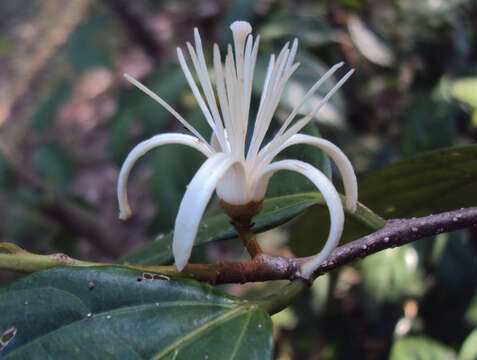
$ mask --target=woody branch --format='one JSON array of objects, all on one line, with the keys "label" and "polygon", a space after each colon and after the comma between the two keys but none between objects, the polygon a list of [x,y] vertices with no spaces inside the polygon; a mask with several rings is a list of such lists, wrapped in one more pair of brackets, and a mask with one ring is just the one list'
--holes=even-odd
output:
[{"label": "woody branch", "polygon": [[[392,219],[387,221],[384,227],[373,233],[337,248],[330,255],[318,268],[314,273],[312,280],[332,270],[385,249],[397,247],[433,235],[477,226],[477,206],[413,219]],[[122,265],[121,266],[140,270],[160,273],[169,276],[187,277],[214,284],[255,282],[273,280],[293,280],[300,277],[300,267],[310,258],[292,258],[274,257],[264,254],[259,254],[251,260],[243,261],[220,262],[213,264],[188,264],[181,273],[173,266],[156,266]],[[84,262],[70,258],[63,254],[43,255],[32,254],[22,250],[16,250],[3,244],[6,250],[0,252],[0,268],[7,270],[32,272],[60,266],[107,266],[111,264]],[[20,266],[22,264],[34,264],[27,268]]]}]

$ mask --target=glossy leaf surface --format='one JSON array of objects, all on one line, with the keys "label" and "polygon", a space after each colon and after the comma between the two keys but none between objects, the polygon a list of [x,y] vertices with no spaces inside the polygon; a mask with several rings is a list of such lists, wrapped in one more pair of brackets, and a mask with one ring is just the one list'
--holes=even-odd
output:
[{"label": "glossy leaf surface", "polygon": [[431,339],[423,337],[408,337],[397,340],[393,345],[390,357],[391,360],[409,360],[454,359],[456,358],[453,350]]},{"label": "glossy leaf surface", "polygon": [[31,358],[54,358],[83,359],[87,358],[158,359],[270,359],[272,355],[272,330],[270,316],[255,305],[224,294],[207,285],[184,279],[168,279],[158,275],[117,268],[61,268],[37,273],[0,289],[0,331],[16,328],[16,333],[0,351],[0,356],[6,359]]},{"label": "glossy leaf surface", "polygon": [[477,357],[477,329],[475,329],[466,339],[463,344],[460,350],[458,359],[461,360],[475,360]]}]

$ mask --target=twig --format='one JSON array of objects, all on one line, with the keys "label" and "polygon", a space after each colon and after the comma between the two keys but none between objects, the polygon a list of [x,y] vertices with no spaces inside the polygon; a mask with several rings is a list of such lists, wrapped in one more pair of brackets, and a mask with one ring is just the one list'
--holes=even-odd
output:
[{"label": "twig", "polygon": [[[477,227],[477,206],[413,219],[399,219],[389,220],[383,228],[371,234],[335,249],[326,261],[325,260],[313,275],[313,279],[332,270],[385,249],[397,247],[433,235],[471,227]],[[310,258],[301,258],[291,259],[260,254],[250,261],[220,262],[213,264],[188,264],[182,272],[178,272],[175,266],[113,265],[148,272],[155,272],[170,276],[186,277],[214,284],[252,282],[274,280],[292,280],[300,278],[300,267]],[[59,266],[112,266],[113,264],[82,262],[70,258],[63,254],[45,255],[32,254],[18,248],[11,244],[0,243],[0,268],[5,270],[33,272]],[[38,264],[33,267],[18,267],[19,263],[28,263],[28,261]],[[28,256],[27,262],[22,258]],[[17,251],[9,251],[10,247]]]},{"label": "twig", "polygon": [[232,226],[233,226],[252,259],[254,259],[263,253],[263,252],[256,240],[256,236],[251,230],[253,226],[252,218],[261,212],[263,208],[263,200],[258,202],[252,201],[244,205],[234,205],[228,203],[222,199],[219,199],[219,205],[222,211],[230,217]]},{"label": "twig", "polygon": [[[442,233],[450,232],[471,227],[477,227],[477,207],[471,207],[437,214],[424,217],[409,219],[392,219],[387,221],[385,227],[373,233],[335,249],[328,259],[322,263],[314,274],[315,278],[334,269],[346,264],[350,263],[359,258],[363,258],[382,250],[404,245],[411,242]],[[308,259],[299,259],[300,264]]]},{"label": "twig", "polygon": [[239,236],[252,259],[253,259],[262,254],[262,250],[257,242],[255,234],[251,231],[252,225],[250,222],[243,223],[234,221],[230,221]]}]

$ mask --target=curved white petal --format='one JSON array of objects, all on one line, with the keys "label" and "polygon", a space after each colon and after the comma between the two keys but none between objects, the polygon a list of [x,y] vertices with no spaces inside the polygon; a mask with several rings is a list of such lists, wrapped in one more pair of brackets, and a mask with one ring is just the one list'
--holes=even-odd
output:
[{"label": "curved white petal", "polygon": [[308,178],[319,189],[325,200],[328,206],[331,222],[329,235],[326,243],[321,252],[316,255],[302,266],[302,275],[306,278],[310,278],[313,273],[318,267],[329,255],[337,245],[340,239],[343,230],[344,222],[344,213],[340,198],[335,188],[328,178],[316,168],[304,162],[296,160],[284,160],[270,164],[260,173],[256,187],[256,191],[263,191],[263,185],[262,181],[268,182],[269,178],[278,170],[286,170],[298,172]]},{"label": "curved white petal", "polygon": [[205,210],[207,204],[221,178],[234,163],[237,163],[236,159],[225,153],[216,153],[204,162],[192,179],[188,186],[179,208],[175,223],[173,243],[172,247],[176,266],[179,271],[183,269],[189,260],[194,240],[198,230],[199,224]]},{"label": "curved white petal", "polygon": [[358,187],[355,173],[351,163],[345,154],[334,144],[324,139],[304,134],[295,134],[290,138],[274,152],[270,152],[263,160],[265,164],[268,162],[272,161],[275,156],[286,148],[293,145],[300,144],[305,144],[314,146],[324,151],[336,164],[341,174],[344,186],[346,198],[346,208],[353,213],[356,210],[358,198]]},{"label": "curved white petal", "polygon": [[169,144],[180,144],[192,147],[199,151],[208,157],[214,153],[209,149],[209,145],[197,138],[189,135],[177,133],[168,133],[154,136],[153,137],[138,144],[133,149],[128,155],[121,168],[118,181],[117,191],[120,211],[119,218],[123,220],[127,219],[131,213],[127,195],[127,183],[130,172],[137,160],[147,152],[159,146]]}]

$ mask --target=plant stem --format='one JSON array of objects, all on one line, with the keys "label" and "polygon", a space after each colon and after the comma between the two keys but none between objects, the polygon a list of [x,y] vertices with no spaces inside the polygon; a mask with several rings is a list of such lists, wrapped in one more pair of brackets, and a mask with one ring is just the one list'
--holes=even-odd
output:
[{"label": "plant stem", "polygon": [[[174,266],[115,265],[111,264],[87,262],[73,259],[64,254],[40,255],[30,253],[13,244],[5,243],[0,243],[0,269],[23,272],[33,272],[60,266],[115,266],[128,268],[146,272],[153,272],[169,276],[185,277],[214,284],[239,283],[274,280],[294,280],[300,277],[300,267],[310,258],[286,258],[269,256],[265,254],[254,255],[253,260],[220,262],[213,264],[188,264],[182,272],[178,272]],[[471,227],[477,227],[477,207],[472,207],[414,219],[398,219],[388,220],[383,228],[373,233],[335,249],[313,274],[312,280],[321,275],[344,265],[382,250],[399,246],[433,235]],[[302,287],[296,284],[283,291],[284,301],[290,297]],[[279,309],[283,300],[277,299],[274,308]]]},{"label": "plant stem", "polygon": [[[380,216],[364,205],[358,202],[358,205],[355,213],[351,214],[350,215],[366,226],[372,229],[377,230],[383,228],[386,224],[386,220]],[[342,200],[345,201],[345,199],[343,196]]]},{"label": "plant stem", "polygon": [[11,243],[0,243],[0,268],[12,271],[30,273],[55,267],[76,266],[84,267],[87,266],[103,265],[96,263],[83,261],[71,258],[64,254],[60,253],[45,255],[40,255],[31,253]]},{"label": "plant stem", "polygon": [[231,223],[234,227],[236,231],[243,243],[252,259],[253,259],[262,254],[263,252],[258,243],[255,235],[251,230],[252,224],[248,220],[245,224],[244,222],[232,221]]},{"label": "plant stem", "polygon": [[271,315],[272,315],[281,311],[297,300],[309,287],[310,283],[303,279],[299,278],[293,281],[280,290],[275,294],[264,300],[263,304],[259,306]]}]

